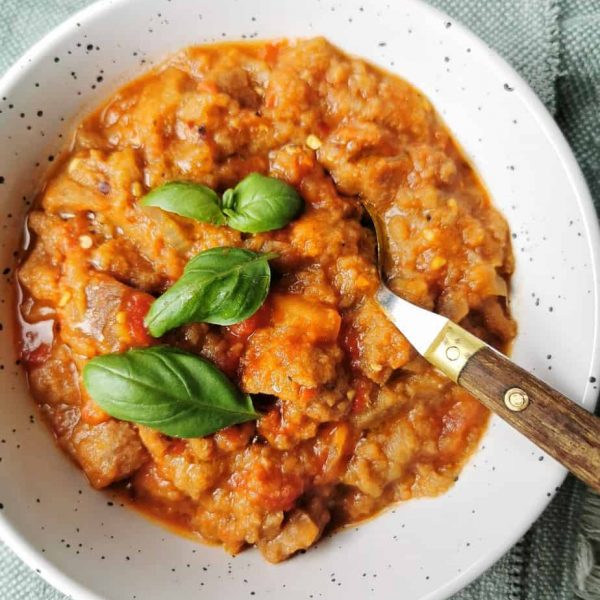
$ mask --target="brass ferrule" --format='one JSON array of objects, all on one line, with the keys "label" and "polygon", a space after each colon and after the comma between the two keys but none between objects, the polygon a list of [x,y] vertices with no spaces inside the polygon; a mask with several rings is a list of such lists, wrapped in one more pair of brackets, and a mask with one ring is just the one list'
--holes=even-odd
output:
[{"label": "brass ferrule", "polygon": [[425,353],[424,357],[453,381],[457,383],[461,372],[469,359],[480,349],[486,345],[485,343],[461,327],[452,322],[448,322]]}]

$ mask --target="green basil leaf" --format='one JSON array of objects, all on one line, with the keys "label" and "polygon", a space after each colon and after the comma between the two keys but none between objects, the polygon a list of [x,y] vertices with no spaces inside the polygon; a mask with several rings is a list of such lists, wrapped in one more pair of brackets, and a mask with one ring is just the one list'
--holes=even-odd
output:
[{"label": "green basil leaf", "polygon": [[227,217],[227,224],[232,228],[243,232],[254,233],[269,231],[282,228],[295,218],[303,207],[303,201],[295,189],[288,184],[278,179],[264,176],[258,173],[252,173],[246,177],[232,190],[227,190],[223,197],[223,211]]},{"label": "green basil leaf", "polygon": [[222,201],[222,208],[232,209],[233,207],[234,194],[234,190],[235,189],[231,188],[226,190],[223,194]]},{"label": "green basil leaf", "polygon": [[220,208],[219,196],[209,187],[196,183],[180,181],[173,181],[160,186],[154,189],[141,200],[141,205],[158,207],[166,211],[203,222],[207,222],[216,225],[224,225],[226,220]]},{"label": "green basil leaf", "polygon": [[124,353],[103,355],[92,359],[85,366],[83,372],[84,385],[92,398],[102,409],[115,418],[148,426],[170,436],[183,438],[202,437],[234,424],[256,419],[260,416],[254,409],[250,396],[241,393],[236,387],[222,372],[209,362],[195,355],[168,346],[159,346],[132,350]]},{"label": "green basil leaf", "polygon": [[221,325],[229,325],[240,322],[254,314],[263,303],[269,291],[271,274],[268,260],[275,257],[275,254],[262,254],[238,248],[220,247],[202,252],[189,261],[181,278],[153,303],[145,319],[146,326],[154,337],[159,337],[172,328],[191,322],[203,322]]}]

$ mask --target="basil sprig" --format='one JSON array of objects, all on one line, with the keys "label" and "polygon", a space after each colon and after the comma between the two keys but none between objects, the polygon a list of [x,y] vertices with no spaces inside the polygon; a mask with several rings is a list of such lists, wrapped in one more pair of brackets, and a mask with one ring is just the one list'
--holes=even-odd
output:
[{"label": "basil sprig", "polygon": [[239,248],[221,247],[203,251],[188,262],[180,279],[153,303],[145,319],[145,325],[154,337],[160,337],[167,331],[183,324],[193,322],[203,322],[221,325],[229,325],[240,322],[254,314],[266,299],[270,285],[271,273],[268,261],[277,254],[262,254]]},{"label": "basil sprig", "polygon": [[223,211],[227,217],[227,224],[234,229],[244,232],[251,233],[270,231],[284,227],[296,217],[302,208],[302,200],[295,189],[288,184],[278,179],[264,176],[258,173],[252,173],[242,180],[235,188],[227,190],[223,196]]},{"label": "basil sprig", "polygon": [[144,197],[141,202],[143,206],[152,206],[187,217],[217,225],[224,225],[226,220],[220,208],[220,200],[218,195],[209,187],[196,183],[180,181],[173,181],[156,188]]},{"label": "basil sprig", "polygon": [[119,354],[111,354],[95,357],[86,364],[83,371],[83,382],[91,397],[104,411],[116,418],[148,426],[170,436],[184,438],[202,437],[231,425],[256,419],[260,416],[254,409],[250,397],[240,392],[218,368],[198,356],[168,346],[158,346],[149,348],[132,350]]},{"label": "basil sprig", "polygon": [[265,232],[284,227],[299,214],[303,206],[303,201],[295,189],[281,180],[256,173],[252,173],[246,177],[233,188],[226,190],[221,201],[217,193],[205,186],[189,182],[169,182],[155,189],[142,199],[142,204],[146,206],[155,206],[174,213],[200,221],[220,225],[226,224],[232,228],[242,232],[251,233]]}]

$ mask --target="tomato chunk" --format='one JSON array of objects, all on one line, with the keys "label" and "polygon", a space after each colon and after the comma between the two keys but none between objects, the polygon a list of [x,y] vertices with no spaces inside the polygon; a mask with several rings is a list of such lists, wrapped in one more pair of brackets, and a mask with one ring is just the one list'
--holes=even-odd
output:
[{"label": "tomato chunk", "polygon": [[257,329],[267,326],[271,319],[271,314],[272,310],[271,303],[267,300],[254,314],[245,320],[227,327],[227,331],[232,335],[238,338],[245,340],[249,338]]},{"label": "tomato chunk", "polygon": [[148,294],[141,292],[134,292],[126,299],[124,310],[126,317],[127,327],[133,346],[149,346],[153,341],[144,323],[144,319],[149,310],[154,298]]},{"label": "tomato chunk", "polygon": [[357,379],[354,390],[355,394],[353,401],[352,410],[352,414],[360,414],[365,410],[369,402],[371,391],[373,387],[373,383],[365,378],[361,377]]},{"label": "tomato chunk", "polygon": [[343,328],[342,345],[349,359],[351,367],[355,370],[359,368],[361,352],[359,336],[355,328],[350,326]]},{"label": "tomato chunk", "polygon": [[28,323],[22,320],[22,334],[19,342],[20,358],[27,366],[38,366],[44,363],[48,359],[51,352],[54,337],[53,330],[54,320],[47,320],[34,323]]},{"label": "tomato chunk", "polygon": [[28,366],[38,366],[44,363],[49,358],[51,347],[48,343],[42,343],[37,346],[32,348],[30,347],[24,347],[21,352],[21,360]]}]

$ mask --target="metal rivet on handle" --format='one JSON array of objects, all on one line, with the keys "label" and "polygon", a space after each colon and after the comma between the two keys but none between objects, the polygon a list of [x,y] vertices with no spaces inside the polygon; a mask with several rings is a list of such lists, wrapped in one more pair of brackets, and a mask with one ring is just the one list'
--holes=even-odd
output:
[{"label": "metal rivet on handle", "polygon": [[446,356],[449,360],[454,361],[460,358],[461,354],[460,349],[456,346],[451,346],[447,347],[445,352]]},{"label": "metal rivet on handle", "polygon": [[529,403],[529,398],[527,394],[524,390],[514,387],[516,388],[511,388],[506,391],[504,397],[504,402],[508,409],[515,412],[519,412],[525,410]]}]

